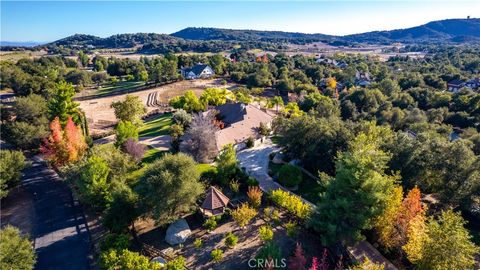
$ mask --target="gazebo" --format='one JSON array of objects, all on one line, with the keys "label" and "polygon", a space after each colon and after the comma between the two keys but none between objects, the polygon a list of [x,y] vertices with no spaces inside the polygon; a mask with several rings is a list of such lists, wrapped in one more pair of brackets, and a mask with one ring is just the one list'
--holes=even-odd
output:
[{"label": "gazebo", "polygon": [[227,197],[220,191],[216,188],[212,186],[208,189],[206,197],[200,209],[203,215],[209,217],[218,215],[223,214],[229,202],[229,198]]}]

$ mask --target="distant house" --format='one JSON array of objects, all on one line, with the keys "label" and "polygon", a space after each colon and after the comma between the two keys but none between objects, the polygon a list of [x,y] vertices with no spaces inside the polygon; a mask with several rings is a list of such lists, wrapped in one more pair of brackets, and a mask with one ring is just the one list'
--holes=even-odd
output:
[{"label": "distant house", "polygon": [[465,86],[474,90],[480,89],[480,78],[473,78],[475,79],[468,80],[465,84]]},{"label": "distant house", "polygon": [[457,80],[453,80],[447,83],[447,87],[450,92],[454,92],[454,93],[458,92],[461,88],[465,87],[465,82],[462,80],[455,79]]},{"label": "distant house", "polygon": [[259,138],[258,129],[261,122],[269,127],[270,127],[273,117],[273,115],[269,114],[267,111],[249,104],[237,103],[226,103],[226,104],[215,107],[215,110],[218,111],[218,117],[224,124],[224,128],[216,132],[215,137],[218,150],[222,149],[225,145],[230,144],[236,145],[242,143],[249,138]]},{"label": "distant house", "polygon": [[205,64],[198,64],[194,66],[189,68],[182,68],[181,71],[181,75],[186,79],[203,79],[212,77],[215,73],[211,67]]},{"label": "distant house", "polygon": [[371,84],[371,80],[370,75],[368,72],[364,73],[357,71],[355,77],[355,83],[354,83],[356,86],[365,87],[369,86]]}]

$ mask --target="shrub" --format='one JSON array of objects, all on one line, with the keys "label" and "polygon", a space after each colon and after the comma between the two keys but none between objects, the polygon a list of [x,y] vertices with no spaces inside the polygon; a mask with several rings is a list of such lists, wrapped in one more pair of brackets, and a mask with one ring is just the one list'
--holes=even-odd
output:
[{"label": "shrub", "polygon": [[33,248],[32,241],[31,243],[27,236],[23,236],[19,229],[10,225],[6,225],[5,227],[0,230],[0,269],[33,269],[36,261],[36,257],[35,252]]},{"label": "shrub", "polygon": [[145,153],[146,148],[144,144],[138,143],[135,139],[131,138],[129,138],[124,142],[123,147],[124,151],[132,157],[135,161],[136,162],[140,162],[142,159]]},{"label": "shrub", "polygon": [[262,259],[264,262],[268,262],[267,261],[271,264],[276,262],[280,262],[281,255],[281,251],[279,246],[273,241],[270,241],[265,243],[265,244],[260,250],[255,258],[258,260]]},{"label": "shrub", "polygon": [[210,231],[214,230],[217,226],[217,221],[215,217],[211,217],[205,221],[203,225],[208,231]]},{"label": "shrub", "polygon": [[265,242],[270,241],[273,239],[273,231],[271,227],[266,225],[259,227],[259,235],[261,240]]},{"label": "shrub", "polygon": [[238,237],[233,234],[232,232],[228,232],[226,235],[225,239],[225,243],[227,247],[232,248],[236,245],[238,241]]},{"label": "shrub", "polygon": [[7,196],[9,190],[19,184],[22,171],[25,167],[25,157],[21,151],[0,150],[0,199]]},{"label": "shrub", "polygon": [[249,199],[250,205],[255,208],[258,208],[261,204],[261,199],[263,194],[259,187],[257,186],[250,186],[248,189],[247,195]]},{"label": "shrub", "polygon": [[110,249],[109,251],[103,252],[102,251],[100,259],[101,261],[101,267],[104,269],[145,269],[160,270],[161,268],[160,264],[155,262],[150,262],[148,257],[142,255],[136,252],[128,251],[130,250],[125,249],[118,251],[114,249]]},{"label": "shrub", "polygon": [[213,250],[212,250],[211,254],[212,260],[216,263],[220,262],[223,258],[223,251],[219,249],[215,249]]},{"label": "shrub", "polygon": [[293,238],[294,237],[297,235],[298,231],[297,223],[292,221],[290,221],[285,224],[286,230],[286,232],[288,236]]},{"label": "shrub", "polygon": [[111,249],[114,249],[119,251],[124,249],[128,249],[130,245],[130,240],[128,235],[126,234],[108,234],[103,241],[100,246],[101,251],[107,251]]},{"label": "shrub", "polygon": [[229,184],[230,188],[234,193],[238,193],[240,188],[240,185],[238,181],[236,180],[232,180]]},{"label": "shrub", "polygon": [[179,256],[174,259],[169,261],[168,261],[165,267],[165,270],[184,270],[185,268],[185,259],[183,256]]},{"label": "shrub", "polygon": [[263,136],[268,136],[270,132],[270,131],[268,127],[265,123],[261,122],[259,126],[259,134]]},{"label": "shrub", "polygon": [[244,227],[257,215],[257,211],[253,208],[252,208],[247,204],[244,203],[239,207],[231,212],[232,217],[240,227]]},{"label": "shrub", "polygon": [[116,133],[116,141],[115,146],[120,146],[124,144],[127,140],[128,139],[134,139],[136,142],[138,139],[138,130],[137,128],[132,122],[120,120],[117,125],[115,129]]},{"label": "shrub", "polygon": [[302,180],[302,171],[297,167],[289,164],[285,164],[280,168],[279,173],[279,182],[283,185],[287,187],[293,187],[299,184]]},{"label": "shrub", "polygon": [[302,201],[298,196],[293,195],[286,191],[280,190],[282,189],[278,189],[271,192],[270,198],[274,203],[286,209],[287,211],[301,219],[306,219],[310,214],[312,210],[310,206]]},{"label": "shrub", "polygon": [[195,238],[194,245],[196,248],[199,248],[203,246],[203,242],[202,239],[198,238],[196,240]]},{"label": "shrub", "polygon": [[247,185],[250,186],[259,186],[259,182],[254,178],[252,177],[248,177],[247,181]]},{"label": "shrub", "polygon": [[253,137],[249,137],[245,142],[247,148],[252,148],[254,145],[255,141]]},{"label": "shrub", "polygon": [[264,209],[264,215],[275,224],[279,224],[280,222],[280,212],[272,207],[268,207]]}]

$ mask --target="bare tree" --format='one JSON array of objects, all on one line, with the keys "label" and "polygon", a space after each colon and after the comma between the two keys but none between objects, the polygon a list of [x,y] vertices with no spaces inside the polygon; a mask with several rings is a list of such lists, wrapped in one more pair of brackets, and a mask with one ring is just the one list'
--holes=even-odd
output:
[{"label": "bare tree", "polygon": [[188,153],[193,156],[196,161],[200,163],[210,163],[218,153],[215,137],[215,132],[219,129],[214,123],[215,118],[213,112],[208,112],[206,113],[200,113],[194,114],[191,122],[182,139],[182,142],[180,146],[180,151]]}]

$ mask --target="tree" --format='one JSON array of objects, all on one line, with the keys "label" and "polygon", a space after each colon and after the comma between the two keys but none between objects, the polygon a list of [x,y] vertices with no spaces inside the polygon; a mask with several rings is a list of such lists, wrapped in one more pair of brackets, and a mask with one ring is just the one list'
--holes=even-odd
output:
[{"label": "tree", "polygon": [[48,109],[46,100],[42,96],[34,94],[24,97],[18,97],[14,106],[14,110],[16,117],[15,121],[27,122],[33,125],[38,126],[47,127],[48,123],[47,115]]},{"label": "tree", "polygon": [[116,135],[116,141],[115,146],[120,146],[124,144],[128,139],[132,139],[136,141],[138,140],[138,130],[137,128],[132,122],[120,120],[117,124],[116,129],[115,127]]},{"label": "tree", "polygon": [[7,124],[7,131],[9,135],[7,138],[9,142],[22,149],[30,149],[38,147],[43,139],[48,136],[48,132],[46,126],[38,126],[25,122],[16,121],[10,124]]},{"label": "tree", "polygon": [[348,268],[348,270],[384,270],[386,265],[377,263],[372,262],[367,258],[365,258],[362,263],[359,264],[352,267]]},{"label": "tree", "polygon": [[379,235],[379,240],[383,246],[387,249],[395,248],[399,246],[401,241],[399,233],[397,230],[399,216],[401,205],[402,207],[403,190],[401,186],[396,186],[391,192],[388,196],[385,203],[385,209],[381,215],[375,218],[374,225]]},{"label": "tree", "polygon": [[104,213],[102,220],[102,224],[106,227],[112,232],[117,233],[123,233],[127,231],[128,226],[133,225],[134,220],[138,217],[138,211],[137,206],[138,196],[126,185],[120,185],[116,187],[112,194],[112,200],[108,207]]},{"label": "tree", "polygon": [[138,96],[127,95],[124,101],[120,101],[114,102],[111,105],[115,112],[115,115],[118,120],[127,121],[132,123],[137,126],[140,126],[142,123],[141,116],[147,111],[144,105]]},{"label": "tree", "polygon": [[0,150],[0,199],[6,197],[10,189],[14,187],[20,183],[20,178],[22,174],[22,170],[26,167],[25,161],[25,157],[21,151]]},{"label": "tree", "polygon": [[387,195],[391,192],[397,177],[385,174],[386,164],[390,158],[388,154],[379,149],[379,142],[388,137],[386,128],[378,127],[370,124],[365,132],[360,133],[352,143],[348,152],[339,154],[336,169],[336,176],[327,184],[326,191],[322,196],[315,212],[310,221],[310,226],[322,235],[322,242],[327,245],[338,243],[350,243],[362,238],[361,231],[372,227],[373,218],[384,212]]},{"label": "tree", "polygon": [[142,144],[138,142],[134,139],[133,138],[129,138],[123,143],[122,148],[125,152],[126,153],[130,155],[137,163],[141,161],[145,153],[146,147]]},{"label": "tree", "polygon": [[282,115],[283,114],[287,117],[298,117],[304,114],[305,113],[301,110],[296,102],[289,102],[284,108],[282,111]]},{"label": "tree", "polygon": [[402,245],[402,249],[406,254],[408,259],[411,263],[416,264],[422,260],[427,240],[428,240],[427,229],[425,220],[425,216],[419,215],[410,221],[407,232],[407,237],[408,241],[403,247]]},{"label": "tree", "polygon": [[188,127],[189,125],[192,121],[192,115],[191,115],[184,110],[182,109],[178,109],[173,113],[172,118],[175,123],[182,126],[184,128]]},{"label": "tree", "polygon": [[238,161],[237,162],[236,152],[232,144],[226,144],[217,159],[216,166],[217,164],[217,173],[223,184],[227,184],[230,179],[236,174]]},{"label": "tree", "polygon": [[475,264],[475,256],[480,250],[471,240],[471,236],[466,228],[464,228],[465,222],[459,213],[456,213],[451,210],[448,210],[441,213],[438,219],[430,218],[427,227],[428,240],[426,242],[422,257],[418,265],[420,269],[471,269]]},{"label": "tree", "polygon": [[263,265],[258,265],[258,267],[262,267],[263,266],[266,270],[270,266],[276,265],[280,265],[281,263],[280,259],[281,257],[281,251],[279,246],[273,241],[267,241],[259,251],[255,257],[259,263],[260,259],[263,263],[264,261]]},{"label": "tree", "polygon": [[182,153],[174,155],[168,154],[158,159],[148,167],[145,173],[139,181],[137,189],[140,203],[148,215],[153,217],[160,223],[165,223],[176,219],[183,213],[191,209],[195,206],[195,202],[199,195],[203,193],[204,189],[203,185],[199,182],[200,176],[193,159],[189,156]]},{"label": "tree", "polygon": [[218,106],[226,103],[228,94],[227,90],[223,88],[224,89],[212,88],[206,88],[202,93],[200,97],[200,102],[203,104],[207,104],[213,106]]},{"label": "tree", "polygon": [[108,270],[122,269],[123,270],[160,270],[161,268],[160,264],[156,262],[150,262],[148,257],[138,254],[140,253],[130,251],[127,249],[125,249],[118,251],[114,249],[111,249],[102,253],[100,259],[102,268]]},{"label": "tree", "polygon": [[269,101],[268,105],[269,107],[273,107],[275,106],[276,108],[277,113],[279,109],[279,106],[284,106],[284,104],[283,100],[280,96],[276,96],[272,98]]},{"label": "tree", "polygon": [[102,158],[95,156],[90,156],[80,171],[80,175],[77,180],[76,183],[79,189],[83,201],[96,208],[103,209],[107,208],[112,199],[111,189],[111,183],[109,177],[110,169],[107,164]]},{"label": "tree", "polygon": [[289,264],[288,269],[297,270],[305,270],[306,268],[306,259],[302,248],[300,243],[297,242],[296,244],[296,248],[295,249],[294,254],[289,260]]},{"label": "tree", "polygon": [[422,216],[423,221],[425,218],[425,210],[423,206],[422,206],[420,189],[417,187],[413,187],[415,188],[411,189],[403,201],[399,209],[398,218],[396,225],[398,230],[401,243],[405,243],[407,238],[407,232],[411,223],[417,216]]},{"label": "tree", "polygon": [[61,83],[56,84],[52,92],[52,95],[48,102],[48,108],[50,116],[50,119],[54,119],[57,116],[63,125],[69,117],[77,117],[78,113],[78,103],[74,102],[72,98],[75,94],[75,90],[72,84],[64,82],[59,82]]},{"label": "tree", "polygon": [[172,98],[169,102],[169,104],[173,107],[177,109],[183,109],[188,112],[198,112],[204,110],[205,108],[206,103],[202,103],[192,90],[188,90],[183,96],[179,96]]},{"label": "tree", "polygon": [[231,215],[239,227],[243,228],[244,227],[257,215],[257,211],[253,208],[251,208],[248,204],[244,203],[236,209],[231,212]]},{"label": "tree", "polygon": [[32,242],[30,242],[27,236],[21,236],[20,230],[10,225],[8,225],[0,230],[0,268],[3,269],[28,270],[32,270],[36,261],[36,256],[34,251]]},{"label": "tree", "polygon": [[67,122],[64,129],[62,129],[59,118],[56,116],[50,125],[51,134],[44,142],[40,149],[47,160],[56,166],[62,166],[79,160],[83,155],[87,148],[81,129],[74,124],[72,118],[68,116]]},{"label": "tree", "polygon": [[260,207],[261,203],[261,199],[263,194],[259,187],[257,186],[249,186],[247,194],[251,206],[257,209]]},{"label": "tree", "polygon": [[180,146],[180,150],[183,152],[187,152],[193,156],[197,162],[202,163],[209,163],[216,156],[218,152],[215,139],[215,133],[218,129],[214,124],[214,118],[213,114],[210,113],[206,114],[195,114],[192,121],[187,129],[185,133],[184,138]]}]

